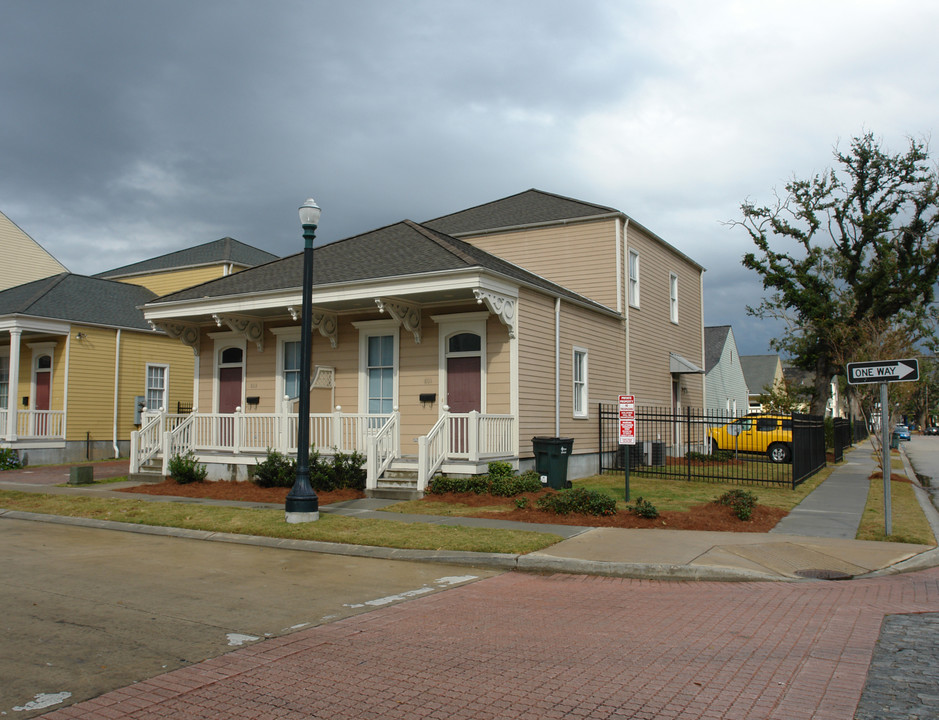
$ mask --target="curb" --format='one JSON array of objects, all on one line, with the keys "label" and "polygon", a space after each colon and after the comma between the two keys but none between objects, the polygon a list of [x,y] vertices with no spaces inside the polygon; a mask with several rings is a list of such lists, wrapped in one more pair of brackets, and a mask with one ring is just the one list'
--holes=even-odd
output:
[{"label": "curb", "polygon": [[789,578],[740,569],[699,566],[605,562],[531,554],[526,555],[494,553],[439,551],[390,548],[307,540],[285,539],[168,527],[154,526],[78,517],[52,515],[0,509],[0,518],[4,518],[187,539],[248,545],[357,557],[418,562],[430,562],[549,574],[556,573],[642,579],[688,581],[745,581],[802,582],[806,580]]}]

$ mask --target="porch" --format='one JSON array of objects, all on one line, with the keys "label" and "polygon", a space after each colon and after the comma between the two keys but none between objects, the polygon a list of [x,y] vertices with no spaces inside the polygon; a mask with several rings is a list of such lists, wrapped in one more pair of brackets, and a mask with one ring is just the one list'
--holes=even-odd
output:
[{"label": "porch", "polygon": [[[433,476],[440,472],[451,474],[477,474],[485,472],[489,462],[497,460],[515,462],[517,458],[517,423],[514,416],[487,414],[478,412],[452,413],[445,407],[437,421],[417,442],[417,456],[402,456],[400,413],[396,410],[388,414],[345,413],[339,407],[333,413],[310,413],[311,446],[322,454],[358,452],[365,457],[366,491],[369,495],[379,495],[390,490],[402,490],[422,494]],[[291,412],[292,403],[286,402],[280,413],[247,413],[239,408],[233,413],[144,413],[141,429],[131,434],[130,473],[168,475],[170,458],[192,451],[201,463],[245,466],[246,470],[264,459],[269,448],[287,455],[296,455],[298,413]]]},{"label": "porch", "polygon": [[11,446],[17,447],[21,444],[55,441],[65,442],[66,415],[65,411],[57,410],[36,410],[24,409],[9,411],[5,408],[0,408],[0,443]]}]

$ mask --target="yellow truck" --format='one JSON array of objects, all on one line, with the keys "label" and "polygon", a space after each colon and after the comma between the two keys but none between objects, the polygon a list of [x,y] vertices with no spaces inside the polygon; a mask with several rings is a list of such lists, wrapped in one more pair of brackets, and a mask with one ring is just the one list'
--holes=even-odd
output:
[{"label": "yellow truck", "polygon": [[783,415],[763,414],[748,414],[720,427],[716,427],[708,429],[708,437],[711,454],[721,450],[727,450],[739,452],[765,454],[773,463],[782,463],[790,461],[792,456],[792,417]]}]

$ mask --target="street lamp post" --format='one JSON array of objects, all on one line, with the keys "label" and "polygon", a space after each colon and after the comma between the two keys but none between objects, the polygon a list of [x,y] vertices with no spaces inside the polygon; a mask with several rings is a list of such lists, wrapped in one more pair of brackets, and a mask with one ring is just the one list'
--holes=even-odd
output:
[{"label": "street lamp post", "polygon": [[299,209],[299,213],[305,242],[303,261],[300,376],[299,383],[299,411],[297,441],[297,472],[295,482],[286,498],[285,509],[287,523],[300,523],[319,520],[318,498],[310,483],[309,455],[310,417],[309,399],[311,372],[311,338],[312,326],[311,315],[313,275],[313,244],[321,210],[313,199],[309,197]]}]

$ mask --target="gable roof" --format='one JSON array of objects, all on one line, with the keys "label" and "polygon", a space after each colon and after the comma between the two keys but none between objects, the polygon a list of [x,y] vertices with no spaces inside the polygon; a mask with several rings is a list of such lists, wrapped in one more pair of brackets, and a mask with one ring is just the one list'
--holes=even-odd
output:
[{"label": "gable roof", "polygon": [[154,293],[139,286],[68,273],[61,274],[16,286],[0,292],[0,316],[22,315],[104,326],[151,330],[138,307],[155,297]]},{"label": "gable roof", "polygon": [[[405,277],[436,276],[442,273],[478,268],[609,313],[615,311],[463,241],[433,230],[409,220],[405,220],[375,230],[314,248],[313,253],[314,286],[327,286]],[[303,254],[300,253],[160,297],[149,307],[170,302],[207,299],[300,288],[302,284]]]},{"label": "gable roof", "polygon": [[514,195],[433,219],[422,223],[426,227],[458,237],[535,227],[573,221],[584,221],[618,217],[622,218],[703,272],[703,266],[621,211],[614,208],[574,199],[532,188]]},{"label": "gable roof", "polygon": [[0,257],[4,258],[4,273],[0,274],[0,290],[37,279],[67,272],[67,268],[4,214],[0,211]]},{"label": "gable roof", "polygon": [[230,263],[249,267],[266,263],[279,258],[276,255],[246,244],[229,237],[166,254],[160,256],[95,274],[99,278],[113,278],[224,263]]},{"label": "gable roof", "polygon": [[765,388],[772,387],[776,380],[776,374],[777,368],[781,368],[781,362],[778,355],[752,355],[739,357],[750,394],[761,394]]},{"label": "gable roof", "polygon": [[567,219],[599,217],[620,214],[615,208],[593,204],[535,189],[530,189],[520,193],[437,218],[423,223],[427,227],[453,235],[472,232],[553,222]]},{"label": "gable roof", "polygon": [[729,336],[732,334],[730,325],[725,326],[713,326],[704,328],[705,352],[705,371],[709,372],[719,363]]}]

